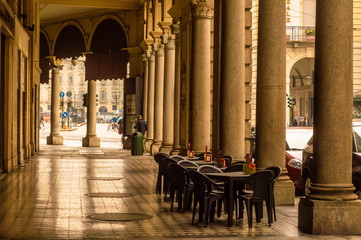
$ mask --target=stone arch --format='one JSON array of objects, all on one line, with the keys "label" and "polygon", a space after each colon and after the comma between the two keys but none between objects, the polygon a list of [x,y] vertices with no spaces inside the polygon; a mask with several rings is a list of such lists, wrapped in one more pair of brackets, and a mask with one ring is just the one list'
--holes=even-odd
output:
[{"label": "stone arch", "polygon": [[106,20],[110,19],[116,21],[121,27],[125,33],[126,39],[126,45],[129,46],[130,41],[129,32],[124,30],[125,29],[127,29],[126,25],[120,17],[116,15],[112,14],[108,14],[108,15],[103,16],[97,20],[97,21],[94,25],[89,37],[89,45],[87,51],[91,51],[91,44],[93,40],[94,35],[100,24],[101,24]]},{"label": "stone arch", "polygon": [[54,54],[57,58],[76,57],[81,56],[82,52],[86,52],[86,46],[87,44],[84,38],[84,32],[80,25],[74,21],[70,21],[63,24],[59,30],[57,34],[55,43],[53,49]]},{"label": "stone arch", "polygon": [[128,52],[124,49],[128,46],[126,34],[122,26],[118,22],[112,18],[106,18],[99,24],[97,26],[91,37],[90,46],[90,50],[92,54],[87,55],[86,66],[86,80],[115,79],[126,77],[128,58]]},{"label": "stone arch", "polygon": [[42,71],[40,79],[40,82],[45,84],[49,82],[49,60],[45,57],[50,56],[50,49],[48,37],[42,30],[40,33],[40,52],[39,61],[40,67]]}]

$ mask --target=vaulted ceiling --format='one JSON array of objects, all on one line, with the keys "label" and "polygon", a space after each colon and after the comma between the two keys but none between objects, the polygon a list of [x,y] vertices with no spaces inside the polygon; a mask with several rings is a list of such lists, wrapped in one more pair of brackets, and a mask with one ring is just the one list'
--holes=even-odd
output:
[{"label": "vaulted ceiling", "polygon": [[42,22],[46,21],[50,21],[53,19],[57,19],[66,17],[70,15],[75,15],[91,13],[91,12],[108,9],[122,9],[124,10],[139,9],[142,4],[143,4],[144,0],[41,0],[40,13],[40,19]]}]

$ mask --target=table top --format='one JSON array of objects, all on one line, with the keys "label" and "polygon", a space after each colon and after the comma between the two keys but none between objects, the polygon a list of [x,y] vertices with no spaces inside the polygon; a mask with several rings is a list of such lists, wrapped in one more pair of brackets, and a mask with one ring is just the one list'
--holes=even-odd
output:
[{"label": "table top", "polygon": [[215,179],[227,180],[231,179],[236,181],[243,180],[250,176],[251,175],[244,174],[243,172],[237,171],[239,172],[233,172],[215,173],[206,173],[204,174],[213,179]]},{"label": "table top", "polygon": [[187,160],[194,161],[199,160],[200,157],[196,157],[190,158],[187,157]]},{"label": "table top", "polygon": [[201,166],[202,165],[214,165],[214,162],[206,162],[203,160],[194,160],[196,161],[192,161],[192,162],[197,164]]}]

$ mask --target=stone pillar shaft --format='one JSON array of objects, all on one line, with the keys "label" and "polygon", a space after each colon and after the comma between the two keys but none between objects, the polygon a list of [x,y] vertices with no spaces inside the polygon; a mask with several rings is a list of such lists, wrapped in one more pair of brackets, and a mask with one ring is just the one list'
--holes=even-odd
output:
[{"label": "stone pillar shaft", "polygon": [[256,101],[257,105],[256,114],[256,166],[258,170],[272,166],[277,166],[281,167],[283,171],[281,176],[275,185],[275,200],[278,205],[295,205],[295,190],[293,182],[288,178],[285,162],[286,101],[286,40],[285,36],[286,28],[286,1],[279,1],[259,0],[259,23],[258,46],[257,69],[257,97]]},{"label": "stone pillar shaft", "polygon": [[149,63],[148,82],[148,93],[147,118],[147,128],[148,126],[147,134],[147,138],[145,144],[145,151],[150,152],[151,145],[153,141],[154,135],[154,102],[155,72],[155,59],[154,52],[148,49],[147,54],[147,55]]},{"label": "stone pillar shaft", "polygon": [[156,49],[155,54],[155,82],[154,105],[154,138],[152,146],[151,153],[153,155],[158,152],[162,142],[163,132],[163,113],[164,91],[164,45],[160,44],[155,44]]},{"label": "stone pillar shaft", "polygon": [[180,32],[178,31],[175,36],[176,36],[175,43],[175,76],[174,97],[174,137],[172,154],[176,155],[180,153],[180,121],[180,106],[181,76],[181,49]]},{"label": "stone pillar shaft", "polygon": [[87,116],[87,136],[96,136],[96,81],[92,80],[89,80],[88,83],[88,97]]},{"label": "stone pillar shaft", "polygon": [[62,64],[61,66],[59,61],[59,65],[56,65],[53,61],[52,72],[52,79],[51,100],[51,129],[50,134],[47,138],[47,144],[52,145],[62,145],[63,143],[63,138],[64,137],[60,136],[59,129],[59,122],[60,120],[59,113],[60,95],[59,97],[60,91],[60,71],[62,68]]},{"label": "stone pillar shaft", "polygon": [[265,168],[273,165],[282,167],[285,171],[285,141],[286,119],[286,82],[285,78],[286,62],[286,38],[281,36],[285,36],[286,25],[285,21],[286,5],[285,1],[279,1],[259,0],[259,23],[257,69],[257,94],[256,125],[257,129],[256,144],[256,163],[258,168]]},{"label": "stone pillar shaft", "polygon": [[94,80],[89,80],[88,83],[88,93],[87,102],[88,100],[87,107],[87,134],[85,138],[83,138],[83,147],[99,147],[100,145],[100,140],[96,135],[96,81]]},{"label": "stone pillar shaft", "polygon": [[202,2],[197,4],[192,5],[193,16],[192,35],[192,64],[191,89],[191,132],[191,148],[197,153],[204,152],[207,145],[209,149],[211,145],[210,138],[211,125],[210,120],[211,111],[210,107],[211,101],[211,96],[210,91],[211,87],[210,78],[211,71],[210,44],[210,38],[212,11],[205,3]]},{"label": "stone pillar shaft", "polygon": [[144,55],[143,53],[143,118],[146,122],[148,120],[148,116],[147,112],[148,108],[148,84],[149,66],[148,58],[145,53]]},{"label": "stone pillar shaft", "polygon": [[59,123],[60,119],[59,115],[59,111],[60,95],[59,97],[60,89],[60,67],[55,65],[52,69],[52,79],[51,100],[51,135],[59,135]]},{"label": "stone pillar shaft", "polygon": [[332,0],[326,3],[322,1],[317,1],[317,18],[315,60],[315,105],[314,128],[314,177],[309,198],[316,199],[334,200],[342,198],[346,200],[355,199],[356,195],[352,194],[354,188],[351,181],[352,169],[352,140],[351,136],[352,130],[353,96],[353,62],[352,53],[353,49],[352,10],[352,1],[340,0],[342,1]]},{"label": "stone pillar shaft", "polygon": [[357,220],[361,213],[361,202],[353,192],[354,188],[351,181],[352,177],[352,134],[353,90],[353,1],[349,0],[316,1],[316,31],[315,66],[315,104],[313,150],[313,181],[310,188],[310,194],[300,199],[298,219],[298,226],[301,231],[311,234],[331,234],[336,235],[361,234],[361,221]]},{"label": "stone pillar shaft", "polygon": [[163,41],[165,44],[165,62],[164,85],[164,97],[163,120],[163,135],[161,151],[169,154],[172,149],[174,137],[174,96],[175,60],[175,40],[170,37],[165,35]]},{"label": "stone pillar shaft", "polygon": [[245,155],[244,153],[245,145],[245,20],[244,11],[242,11],[245,7],[243,0],[228,0],[222,2],[222,41],[221,62],[222,66],[221,71],[221,103],[220,126],[220,144],[223,155],[231,155],[236,160],[243,160]]}]

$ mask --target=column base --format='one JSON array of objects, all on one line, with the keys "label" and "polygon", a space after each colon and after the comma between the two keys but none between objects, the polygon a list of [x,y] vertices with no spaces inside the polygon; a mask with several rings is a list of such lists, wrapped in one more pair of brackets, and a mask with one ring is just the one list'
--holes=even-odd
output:
[{"label": "column base", "polygon": [[131,136],[126,136],[122,139],[123,149],[131,149],[132,145],[132,143]]},{"label": "column base", "polygon": [[172,145],[162,145],[159,150],[161,152],[166,153],[170,155],[171,152],[173,148],[172,149]]},{"label": "column base", "polygon": [[361,234],[361,221],[357,220],[361,214],[361,200],[345,201],[329,201],[315,200],[304,198],[300,199],[298,214],[298,227],[300,231],[310,234],[320,234],[341,235],[345,234],[349,235],[352,234],[356,235]]},{"label": "column base", "polygon": [[82,146],[85,147],[100,147],[100,139],[98,137],[94,136],[87,136],[82,139]]},{"label": "column base", "polygon": [[63,137],[59,135],[51,135],[47,137],[47,144],[50,145],[63,145]]},{"label": "column base", "polygon": [[275,204],[278,205],[290,205],[294,206],[295,204],[295,190],[294,183],[290,180],[284,180],[280,178],[280,179],[275,182],[274,190],[275,200]]},{"label": "column base", "polygon": [[156,142],[158,143],[153,143],[151,146],[150,155],[154,155],[159,152],[160,152],[161,144],[161,142]]},{"label": "column base", "polygon": [[172,150],[170,154],[171,155],[180,155],[181,151],[181,147],[179,146],[173,146]]},{"label": "column base", "polygon": [[145,144],[144,142],[145,148],[145,152],[150,153],[151,151],[151,146],[153,142],[153,139],[146,139]]}]

